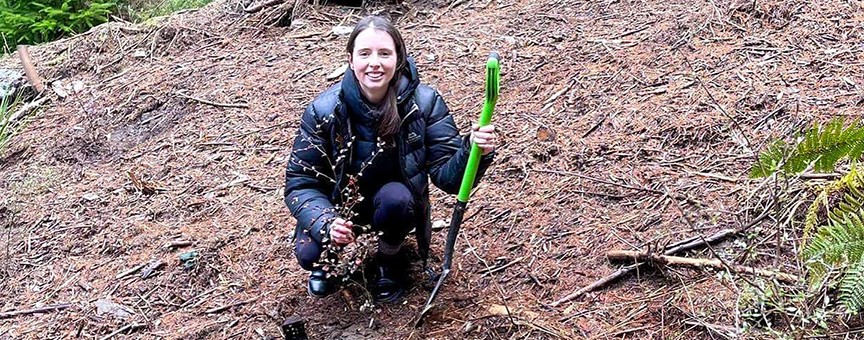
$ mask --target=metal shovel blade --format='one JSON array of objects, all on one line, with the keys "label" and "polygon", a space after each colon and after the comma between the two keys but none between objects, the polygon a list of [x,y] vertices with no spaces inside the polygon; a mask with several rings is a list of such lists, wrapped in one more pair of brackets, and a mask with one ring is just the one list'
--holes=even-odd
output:
[{"label": "metal shovel blade", "polygon": [[414,327],[419,327],[422,323],[426,314],[431,310],[434,305],[432,303],[434,300],[448,275],[449,275],[450,269],[444,269],[439,277],[435,286],[426,304],[420,314],[419,317],[415,323]]},{"label": "metal shovel blade", "polygon": [[467,207],[467,202],[457,201],[454,206],[454,210],[451,219],[444,252],[444,262],[442,266],[442,270],[437,282],[415,325],[417,327],[422,324],[424,317],[433,306],[433,302],[449,274],[451,270],[452,262],[456,239]]}]

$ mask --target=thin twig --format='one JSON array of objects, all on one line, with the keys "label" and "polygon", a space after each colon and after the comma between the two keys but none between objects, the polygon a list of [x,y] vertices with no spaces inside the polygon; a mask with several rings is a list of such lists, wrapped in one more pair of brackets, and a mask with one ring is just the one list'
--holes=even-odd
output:
[{"label": "thin twig", "polygon": [[12,227],[15,223],[14,219],[16,218],[15,214],[12,212],[4,209],[3,213],[8,214],[8,217],[0,215],[0,218],[7,220],[3,227],[6,229],[5,255],[4,266],[4,275],[11,276],[9,268],[11,261],[10,245],[11,241],[11,231]]},{"label": "thin twig", "polygon": [[181,97],[195,101],[200,103],[219,107],[238,108],[249,108],[249,105],[245,103],[222,103],[214,102],[195,97],[189,96],[182,93],[178,91],[174,93]]},{"label": "thin twig", "polygon": [[257,297],[237,302],[231,304],[213,308],[206,311],[204,312],[207,314],[217,313],[234,307],[254,302],[259,298]]},{"label": "thin twig", "polygon": [[62,304],[58,304],[23,310],[19,310],[0,313],[0,319],[10,318],[13,317],[38,313],[42,313],[61,310],[74,306],[70,303],[64,303]]},{"label": "thin twig", "polygon": [[[515,325],[515,322],[511,313],[508,305],[507,300],[504,295],[499,283],[497,281],[494,281],[496,288],[500,295],[502,303],[507,313],[508,318],[511,323]],[[485,260],[477,254],[476,248],[472,245],[468,236],[463,233],[461,234],[467,244],[470,250],[481,262],[484,266],[487,271],[491,273],[491,268]]]},{"label": "thin twig", "polygon": [[497,272],[507,268],[523,260],[524,256],[520,257],[519,257],[512,261],[500,266],[493,268],[488,267],[480,271],[483,272],[483,276]]},{"label": "thin twig", "polygon": [[118,334],[140,328],[145,326],[145,324],[135,323],[131,324],[129,324],[122,327],[100,339],[101,340],[106,340],[111,338]]},{"label": "thin twig", "polygon": [[120,279],[124,277],[134,273],[140,270],[145,267],[148,263],[149,262],[145,262],[138,265],[126,271],[122,272],[116,276],[115,275],[115,279]]},{"label": "thin twig", "polygon": [[662,195],[669,195],[678,199],[684,200],[698,206],[702,206],[702,203],[686,196],[677,194],[673,195],[670,193],[654,189],[647,188],[628,185],[627,184],[617,183],[573,172],[543,169],[530,168],[531,171],[546,173],[550,173],[567,176],[572,176],[601,183],[620,187],[639,191]]},{"label": "thin twig", "polygon": [[283,0],[270,0],[265,2],[245,8],[243,9],[247,13],[255,13],[259,11],[265,7],[267,7],[278,4],[280,4],[285,1]]},{"label": "thin twig", "polygon": [[596,123],[587,131],[582,135],[582,138],[586,138],[588,136],[600,127],[605,121],[609,116],[609,114],[606,114]]},{"label": "thin twig", "polygon": [[15,122],[28,114],[32,110],[38,107],[50,99],[51,98],[46,96],[31,102],[24,105],[13,113],[4,123],[7,124],[11,124]]},{"label": "thin twig", "polygon": [[683,60],[692,73],[694,78],[705,92],[714,105],[724,116],[730,120],[744,140],[749,151],[751,152],[754,159],[758,159],[758,156],[752,146],[752,144],[745,133],[745,131],[738,121],[733,118],[717,101],[699,77],[686,56],[679,50]]}]

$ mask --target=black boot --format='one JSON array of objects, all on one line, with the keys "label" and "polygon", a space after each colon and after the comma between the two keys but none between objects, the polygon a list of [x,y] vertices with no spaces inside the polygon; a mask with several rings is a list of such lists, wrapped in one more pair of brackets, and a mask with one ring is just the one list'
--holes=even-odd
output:
[{"label": "black boot", "polygon": [[309,294],[315,297],[324,297],[334,292],[335,290],[335,282],[333,282],[327,278],[326,272],[321,269],[315,269],[311,271],[308,281],[307,289]]},{"label": "black boot", "polygon": [[394,303],[405,293],[404,282],[405,265],[401,259],[394,255],[384,255],[379,253],[376,257],[377,259],[377,266],[376,271],[377,277],[371,288],[371,292],[375,301],[379,302]]}]

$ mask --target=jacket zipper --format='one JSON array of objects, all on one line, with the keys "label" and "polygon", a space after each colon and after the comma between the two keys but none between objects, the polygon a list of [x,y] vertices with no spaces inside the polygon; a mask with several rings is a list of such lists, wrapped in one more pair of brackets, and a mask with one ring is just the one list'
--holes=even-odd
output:
[{"label": "jacket zipper", "polygon": [[407,119],[407,118],[411,116],[411,115],[419,110],[418,105],[417,107],[416,103],[413,103],[411,109],[408,114],[407,113],[405,117],[403,117],[400,123],[400,127]]},{"label": "jacket zipper", "polygon": [[[407,175],[406,171],[405,158],[405,152],[404,147],[401,141],[397,143],[399,150],[399,160],[403,177],[407,185],[411,188],[413,192],[417,192],[416,191]],[[400,129],[411,115],[419,110],[418,106],[413,102],[411,109],[408,114],[404,117],[400,123]]]}]

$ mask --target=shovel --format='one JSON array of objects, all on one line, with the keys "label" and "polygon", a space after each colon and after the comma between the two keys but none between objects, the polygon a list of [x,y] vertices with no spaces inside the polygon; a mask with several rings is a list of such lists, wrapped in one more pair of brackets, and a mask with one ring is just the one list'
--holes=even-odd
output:
[{"label": "shovel", "polygon": [[[468,163],[461,184],[457,199],[451,219],[444,252],[444,260],[441,273],[434,288],[414,327],[421,325],[424,317],[433,306],[433,302],[451,270],[452,260],[455,244],[475,179],[482,151],[476,143],[472,143]],[[489,124],[496,103],[498,98],[499,90],[500,57],[495,51],[489,55],[486,65],[485,92],[485,101],[478,125],[482,127]]]}]

